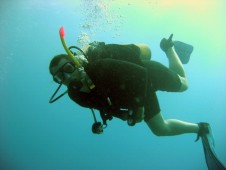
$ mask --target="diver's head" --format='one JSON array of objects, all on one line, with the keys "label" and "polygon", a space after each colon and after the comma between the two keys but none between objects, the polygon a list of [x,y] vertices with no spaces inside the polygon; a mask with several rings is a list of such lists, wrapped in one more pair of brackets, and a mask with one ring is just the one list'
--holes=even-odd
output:
[{"label": "diver's head", "polygon": [[70,82],[78,77],[78,72],[76,67],[72,59],[68,55],[64,54],[60,54],[60,55],[53,56],[55,57],[51,60],[49,67],[50,74],[53,76],[53,80],[57,83],[59,84],[63,84],[67,86],[68,86]]}]

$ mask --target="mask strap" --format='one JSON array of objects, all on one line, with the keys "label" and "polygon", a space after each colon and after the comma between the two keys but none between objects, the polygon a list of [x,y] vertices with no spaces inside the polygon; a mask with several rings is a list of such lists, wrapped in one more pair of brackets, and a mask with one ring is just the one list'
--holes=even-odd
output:
[{"label": "mask strap", "polygon": [[62,82],[58,87],[57,89],[51,97],[49,101],[49,103],[53,103],[65,95],[68,91],[67,89],[64,93],[63,93],[57,97],[55,98],[54,98],[61,87],[62,86]]}]

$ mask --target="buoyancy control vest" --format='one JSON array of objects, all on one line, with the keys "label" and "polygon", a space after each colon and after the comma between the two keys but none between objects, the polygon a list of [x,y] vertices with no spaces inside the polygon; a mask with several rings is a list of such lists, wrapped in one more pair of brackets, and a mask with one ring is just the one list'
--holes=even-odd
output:
[{"label": "buoyancy control vest", "polygon": [[[106,44],[103,42],[94,42],[89,44],[89,47],[86,54],[87,59],[89,64],[95,63],[97,61],[106,59],[119,60],[126,62],[135,64],[141,66],[143,66],[142,60],[140,58],[140,50],[137,46],[132,44],[126,45],[110,44]],[[100,134],[100,129],[104,129],[99,127],[107,127],[107,120],[111,120],[114,116],[123,120],[127,120],[129,119],[131,120],[127,121],[129,125],[134,125],[135,123],[133,120],[131,121],[133,111],[135,112],[136,108],[130,109],[115,107],[114,102],[112,105],[111,99],[107,96],[106,95],[105,99],[107,107],[103,108],[104,107],[99,107],[99,108],[91,106],[92,107],[86,106],[84,107],[89,107],[92,111],[94,118],[95,122],[92,128],[93,133]],[[98,109],[100,113],[100,115],[103,121],[103,126],[100,122],[96,122],[95,114],[93,109]],[[98,102],[95,99],[94,103]],[[89,73],[88,74],[90,77]],[[92,80],[92,75],[91,78]],[[140,82],[143,83],[145,82]],[[107,109],[110,108],[112,109]],[[102,130],[101,133],[103,132]]]}]

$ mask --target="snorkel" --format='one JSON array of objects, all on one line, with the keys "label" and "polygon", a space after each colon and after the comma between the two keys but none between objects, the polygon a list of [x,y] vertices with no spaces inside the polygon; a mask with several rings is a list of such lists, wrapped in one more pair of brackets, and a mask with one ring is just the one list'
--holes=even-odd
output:
[{"label": "snorkel", "polygon": [[80,63],[78,61],[78,59],[77,61],[75,56],[74,58],[74,56],[67,46],[65,41],[64,38],[65,34],[64,27],[62,26],[59,31],[61,41],[64,48],[69,57],[70,57],[75,64],[76,67],[79,68],[81,67]]}]

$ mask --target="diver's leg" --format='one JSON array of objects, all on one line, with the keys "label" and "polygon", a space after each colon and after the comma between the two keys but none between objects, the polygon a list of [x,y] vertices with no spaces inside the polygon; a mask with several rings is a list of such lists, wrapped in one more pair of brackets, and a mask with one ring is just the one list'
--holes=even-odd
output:
[{"label": "diver's leg", "polygon": [[164,119],[161,113],[159,113],[152,118],[148,120],[145,120],[147,124],[154,134],[158,136],[171,136],[178,135],[186,133],[198,133],[199,129],[199,128],[198,124],[191,123],[173,119],[164,120]]},{"label": "diver's leg", "polygon": [[179,77],[181,81],[181,86],[180,91],[184,91],[187,90],[188,86],[188,84],[185,72],[182,64],[176,52],[175,51],[173,46],[174,44],[172,40],[173,35],[172,33],[168,39],[164,38],[161,40],[160,45],[161,49],[165,52],[169,60],[169,69],[170,69],[179,75]]},{"label": "diver's leg", "polygon": [[178,56],[173,47],[169,48],[166,52],[167,58],[168,56],[169,64],[169,69],[170,69],[175,72],[182,77],[186,78],[186,75],[184,70],[183,65],[180,60]]},{"label": "diver's leg", "polygon": [[180,60],[178,56],[173,47],[169,48],[166,52],[167,58],[168,56],[169,64],[169,69],[170,69],[179,75],[181,82],[181,86],[180,91],[185,91],[188,87],[188,83],[186,75],[184,70],[183,65]]}]

